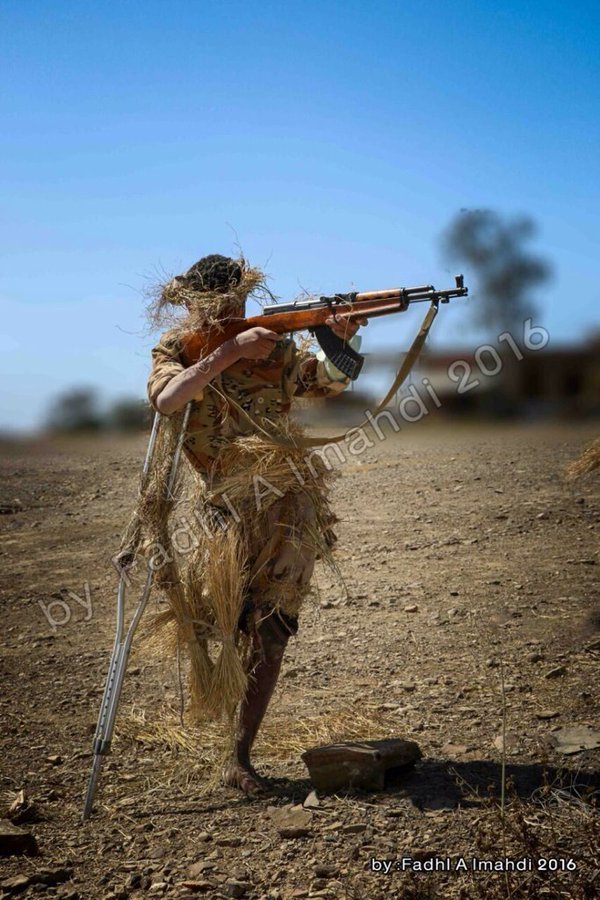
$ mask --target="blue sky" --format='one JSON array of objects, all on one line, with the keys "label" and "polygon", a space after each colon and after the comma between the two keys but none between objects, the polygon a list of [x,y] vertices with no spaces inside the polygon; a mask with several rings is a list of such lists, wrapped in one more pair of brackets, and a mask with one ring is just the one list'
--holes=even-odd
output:
[{"label": "blue sky", "polygon": [[[1,111],[0,301],[2,328],[0,427],[29,428],[40,422],[51,398],[72,384],[100,385],[106,398],[143,393],[152,339],[145,330],[142,289],[161,271],[177,273],[208,252],[235,253],[237,240],[252,263],[266,267],[277,295],[290,298],[302,287],[319,292],[423,283],[450,284],[453,271],[440,256],[439,235],[459,208],[488,207],[509,215],[528,212],[540,227],[532,248],[552,261],[556,277],[539,295],[543,321],[555,342],[580,339],[599,322],[600,99],[600,13],[598,4],[545,2],[362,2],[125,2],[119,3],[4,0],[0,7]],[[372,323],[365,332],[364,350],[406,345],[417,323],[413,313]],[[469,310],[459,303],[436,322],[435,343],[473,343],[477,337],[466,329]]]}]

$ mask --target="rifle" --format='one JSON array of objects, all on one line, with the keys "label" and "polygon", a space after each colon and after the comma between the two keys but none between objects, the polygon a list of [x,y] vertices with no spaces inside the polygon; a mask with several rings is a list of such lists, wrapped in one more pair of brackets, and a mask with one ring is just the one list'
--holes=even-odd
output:
[{"label": "rifle", "polygon": [[301,300],[283,304],[271,304],[264,307],[262,315],[245,318],[227,319],[210,329],[190,333],[182,338],[182,354],[185,365],[190,366],[213,351],[224,342],[249,329],[258,326],[265,327],[278,334],[284,334],[307,330],[313,334],[325,354],[338,369],[351,380],[355,380],[360,373],[364,360],[362,355],[353,350],[346,341],[337,337],[325,323],[330,316],[343,320],[352,321],[362,317],[373,318],[405,311],[411,303],[428,301],[433,304],[447,303],[451,298],[468,296],[468,288],[464,286],[464,275],[455,275],[455,288],[437,290],[431,285],[360,292],[341,293],[316,299]]}]

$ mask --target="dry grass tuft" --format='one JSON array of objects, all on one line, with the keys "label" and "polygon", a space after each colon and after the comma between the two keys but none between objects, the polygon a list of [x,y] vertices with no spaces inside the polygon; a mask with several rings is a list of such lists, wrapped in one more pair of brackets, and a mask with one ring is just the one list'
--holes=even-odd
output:
[{"label": "dry grass tuft", "polygon": [[581,477],[599,468],[600,468],[600,438],[597,438],[593,443],[586,448],[580,456],[566,467],[566,474],[568,479],[571,480]]},{"label": "dry grass tuft", "polygon": [[238,634],[238,623],[244,600],[245,576],[245,559],[238,532],[230,527],[214,535],[204,568],[206,595],[210,600],[211,610],[220,643],[220,651],[213,668],[209,693],[206,699],[208,708],[218,715],[224,715],[231,720],[247,686],[247,676],[242,658],[236,645]]},{"label": "dry grass tuft", "polygon": [[266,299],[275,300],[266,283],[266,276],[262,271],[247,264],[243,257],[238,261],[242,266],[243,272],[241,282],[237,285],[231,285],[227,292],[193,290],[176,276],[151,286],[146,292],[149,302],[147,314],[151,328],[176,328],[181,334],[200,328],[219,326],[220,320],[230,315],[239,315],[239,309],[251,296],[262,304]]},{"label": "dry grass tuft", "polygon": [[[299,757],[302,752],[310,747],[339,741],[376,739],[397,729],[396,717],[376,707],[363,704],[359,710],[352,704],[341,705],[337,709],[295,719],[286,712],[268,713],[257,739],[254,757],[258,764],[268,764]],[[211,767],[228,739],[228,729],[226,723],[208,719],[183,728],[172,710],[159,717],[149,719],[146,712],[135,708],[124,710],[119,720],[119,736],[153,747],[159,747],[167,751],[191,754],[195,762],[204,759]]]}]

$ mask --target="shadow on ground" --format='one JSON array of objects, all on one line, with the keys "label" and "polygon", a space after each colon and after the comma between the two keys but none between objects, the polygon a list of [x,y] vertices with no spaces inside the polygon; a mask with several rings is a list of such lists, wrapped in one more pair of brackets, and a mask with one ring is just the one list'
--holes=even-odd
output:
[{"label": "shadow on ground", "polygon": [[[424,810],[453,809],[462,806],[475,805],[484,798],[500,797],[502,781],[501,763],[487,760],[460,761],[428,759],[421,761],[408,772],[390,771],[386,778],[386,791],[407,798],[417,807]],[[530,799],[534,793],[547,786],[581,796],[600,789],[600,772],[563,768],[559,769],[536,763],[506,764],[506,779],[512,784],[512,794],[524,800]]]},{"label": "shadow on ground", "polygon": [[[351,791],[349,796],[378,798],[382,803],[393,797],[404,799],[420,810],[453,809],[479,805],[483,800],[501,797],[502,772],[500,763],[484,760],[460,761],[427,759],[408,769],[388,770],[384,792]],[[585,798],[600,790],[600,772],[565,768],[555,768],[536,763],[515,764],[506,765],[506,777],[511,785],[511,795],[527,801],[537,792],[546,788],[563,791],[575,797]],[[135,819],[158,815],[180,815],[220,811],[244,804],[269,804],[280,801],[300,804],[312,789],[309,779],[280,779],[271,779],[269,793],[255,798],[221,796],[217,802],[196,803],[183,807],[150,808],[134,814]],[[218,792],[211,796],[215,801],[219,796]]]}]

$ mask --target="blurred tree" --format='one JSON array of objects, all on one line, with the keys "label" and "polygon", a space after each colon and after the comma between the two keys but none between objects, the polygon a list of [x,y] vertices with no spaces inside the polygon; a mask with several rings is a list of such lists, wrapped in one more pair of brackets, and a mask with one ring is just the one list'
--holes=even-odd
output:
[{"label": "blurred tree", "polygon": [[548,280],[551,273],[550,267],[544,259],[529,252],[523,245],[537,233],[533,220],[525,216],[508,219],[491,210],[462,210],[451,222],[442,237],[443,254],[455,265],[465,264],[473,269],[477,283],[477,302],[474,306],[476,323],[488,328],[520,332],[519,326],[537,311],[531,297],[532,289]]},{"label": "blurred tree", "polygon": [[51,431],[64,432],[99,430],[103,425],[101,413],[99,411],[96,391],[92,388],[81,387],[71,389],[58,396],[51,406],[47,418],[47,426]]},{"label": "blurred tree", "polygon": [[136,430],[143,430],[148,426],[150,418],[150,409],[146,401],[136,398],[123,398],[113,404],[109,410],[107,420],[108,426],[120,431]]}]

